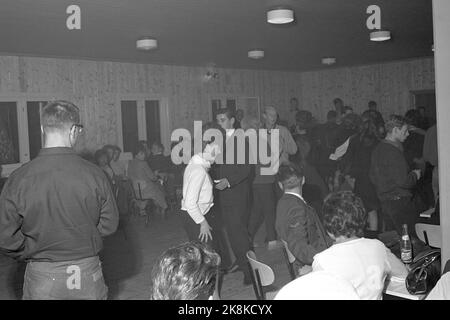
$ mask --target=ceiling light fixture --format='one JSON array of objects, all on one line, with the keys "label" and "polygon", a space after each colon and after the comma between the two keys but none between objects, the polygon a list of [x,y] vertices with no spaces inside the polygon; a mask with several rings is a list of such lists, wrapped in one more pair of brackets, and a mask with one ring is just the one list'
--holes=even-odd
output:
[{"label": "ceiling light fixture", "polygon": [[432,46],[432,51],[435,52],[435,48],[433,43]]},{"label": "ceiling light fixture", "polygon": [[391,39],[391,36],[390,31],[384,31],[378,30],[370,33],[370,40],[373,41],[386,41]]},{"label": "ceiling light fixture", "polygon": [[336,58],[332,57],[324,57],[326,58],[322,58],[322,64],[327,65],[331,65],[336,63]]},{"label": "ceiling light fixture", "polygon": [[157,48],[157,41],[156,39],[146,38],[142,38],[138,40],[137,39],[136,45],[137,49],[142,50],[151,50]]},{"label": "ceiling light fixture", "polygon": [[293,10],[289,9],[282,8],[278,9],[274,9],[267,12],[267,21],[268,23],[277,24],[285,24],[290,23],[294,21],[294,14]]},{"label": "ceiling light fixture", "polygon": [[250,50],[252,51],[248,51],[248,58],[255,59],[260,59],[264,57],[264,51],[262,50]]}]

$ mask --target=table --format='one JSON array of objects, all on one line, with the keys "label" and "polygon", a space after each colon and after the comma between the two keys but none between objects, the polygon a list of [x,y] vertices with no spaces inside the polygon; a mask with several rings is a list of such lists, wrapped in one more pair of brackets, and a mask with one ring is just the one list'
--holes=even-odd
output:
[{"label": "table", "polygon": [[413,300],[423,300],[426,296],[425,294],[419,295],[412,295],[407,291],[405,281],[404,279],[397,279],[393,277],[394,278],[387,279],[385,283],[385,287],[383,292],[388,295],[393,296],[399,297],[404,299]]}]

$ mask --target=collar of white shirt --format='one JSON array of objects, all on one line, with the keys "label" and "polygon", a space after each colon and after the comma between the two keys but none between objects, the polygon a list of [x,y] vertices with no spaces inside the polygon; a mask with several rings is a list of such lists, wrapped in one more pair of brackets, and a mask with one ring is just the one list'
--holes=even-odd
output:
[{"label": "collar of white shirt", "polygon": [[292,192],[285,192],[285,194],[290,194],[295,196],[302,200],[302,201],[306,203],[306,202],[302,196],[300,194]]},{"label": "collar of white shirt", "polygon": [[228,129],[227,128],[226,133],[227,138],[229,138],[234,134],[235,130],[236,129]]}]

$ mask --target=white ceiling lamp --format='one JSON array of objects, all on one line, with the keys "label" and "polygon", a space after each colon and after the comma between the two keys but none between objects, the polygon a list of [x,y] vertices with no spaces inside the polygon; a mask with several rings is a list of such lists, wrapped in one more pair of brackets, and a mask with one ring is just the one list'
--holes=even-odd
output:
[{"label": "white ceiling lamp", "polygon": [[137,39],[136,45],[137,49],[146,51],[151,50],[157,48],[157,41],[156,39],[146,38],[142,38],[138,40]]},{"label": "white ceiling lamp", "polygon": [[268,23],[277,24],[285,24],[290,23],[294,21],[294,14],[293,10],[289,9],[282,8],[278,9],[274,9],[267,12],[267,21]]},{"label": "white ceiling lamp", "polygon": [[262,50],[250,50],[252,51],[248,51],[248,58],[255,59],[260,59],[264,57],[264,51]]},{"label": "white ceiling lamp", "polygon": [[387,31],[377,30],[370,33],[370,40],[373,41],[378,41],[378,42],[382,41],[386,41],[391,39],[391,36],[390,31]]},{"label": "white ceiling lamp", "polygon": [[432,51],[435,52],[435,48],[433,43],[432,46]]},{"label": "white ceiling lamp", "polygon": [[326,58],[322,58],[322,64],[327,65],[332,65],[336,63],[336,58],[332,57],[324,57]]}]

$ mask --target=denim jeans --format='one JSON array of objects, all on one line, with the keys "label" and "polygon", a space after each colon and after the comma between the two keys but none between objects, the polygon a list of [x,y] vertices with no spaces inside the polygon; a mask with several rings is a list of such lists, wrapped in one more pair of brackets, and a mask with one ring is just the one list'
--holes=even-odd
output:
[{"label": "denim jeans", "polygon": [[104,281],[100,260],[98,256],[78,260],[59,262],[28,262],[25,273],[23,291],[23,300],[106,300],[108,291]]}]

